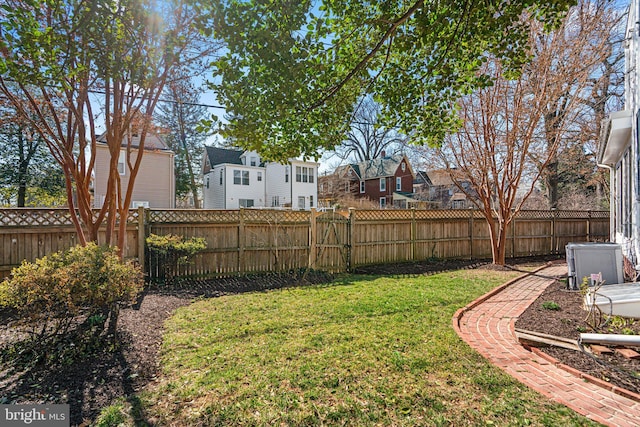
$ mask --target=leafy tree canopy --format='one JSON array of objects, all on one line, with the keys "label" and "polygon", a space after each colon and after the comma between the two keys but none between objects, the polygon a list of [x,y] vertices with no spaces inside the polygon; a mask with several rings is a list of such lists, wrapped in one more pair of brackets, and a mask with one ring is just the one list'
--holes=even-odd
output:
[{"label": "leafy tree canopy", "polygon": [[506,74],[517,74],[528,58],[528,29],[532,22],[541,22],[548,28],[556,26],[574,0],[529,0],[504,2],[456,0],[406,2],[397,0],[374,2],[362,0],[325,0],[319,4],[310,0],[290,2],[270,0],[227,0],[213,5],[208,16],[200,22],[226,43],[227,53],[214,63],[214,88],[230,114],[222,132],[239,146],[260,151],[264,158],[281,159],[301,155],[316,158],[322,149],[331,149],[343,141],[359,98],[370,93],[382,106],[382,118],[386,125],[396,127],[419,144],[439,144],[447,131],[456,128],[455,102],[459,96],[490,84],[493,77],[480,71],[487,58],[494,57],[502,61]]}]

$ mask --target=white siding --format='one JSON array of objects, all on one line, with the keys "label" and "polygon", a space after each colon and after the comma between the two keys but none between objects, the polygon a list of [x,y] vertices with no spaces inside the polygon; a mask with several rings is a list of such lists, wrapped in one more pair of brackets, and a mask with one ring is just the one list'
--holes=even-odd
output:
[{"label": "white siding", "polygon": [[[238,209],[240,206],[240,199],[250,200],[254,200],[254,207],[265,207],[265,173],[264,168],[230,164],[226,166],[226,209]],[[234,171],[249,172],[249,185],[238,184],[234,184]],[[263,172],[263,182],[257,181],[258,172]]]},{"label": "white siding", "polygon": [[[271,207],[274,196],[277,197],[279,201],[279,207],[291,206],[291,188],[292,182],[291,165],[285,165],[278,163],[268,163],[266,166],[266,193],[267,207]],[[289,174],[289,178],[287,183],[285,177],[288,169]]]},{"label": "white siding", "polygon": [[[308,210],[312,207],[317,207],[318,201],[318,168],[319,164],[316,163],[293,160],[291,163],[291,169],[293,170],[291,195],[293,202],[292,209],[304,209]],[[309,182],[297,182],[296,177],[296,167],[304,167],[313,170],[313,183]],[[304,206],[299,206],[299,200],[301,197],[305,199]],[[310,204],[312,200],[314,204]]]}]

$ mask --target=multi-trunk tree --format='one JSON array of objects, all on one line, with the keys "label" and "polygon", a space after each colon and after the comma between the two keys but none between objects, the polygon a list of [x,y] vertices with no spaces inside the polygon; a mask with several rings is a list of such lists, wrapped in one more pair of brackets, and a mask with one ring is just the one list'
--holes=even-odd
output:
[{"label": "multi-trunk tree", "polygon": [[[106,222],[106,242],[124,248],[126,220],[136,177],[144,151],[145,138],[152,126],[152,115],[166,84],[173,76],[173,71],[208,53],[200,32],[195,30],[193,24],[199,17],[196,8],[183,0],[97,0],[89,2],[74,0],[54,0],[43,2],[24,0],[6,0],[0,10],[0,93],[28,122],[29,126],[38,133],[64,171],[69,212],[78,233],[80,244],[97,240],[99,227]],[[110,152],[109,176],[106,199],[98,212],[92,210],[91,181],[95,166],[96,143],[102,133]],[[126,187],[121,184],[118,168],[120,150],[125,150],[130,179]],[[133,149],[130,138],[135,132],[139,137],[139,146]]]},{"label": "multi-trunk tree", "polygon": [[[460,189],[482,211],[489,226],[494,264],[505,264],[507,229],[545,172],[548,165],[556,162],[558,151],[567,137],[579,129],[580,119],[586,114],[583,96],[589,86],[594,71],[608,53],[602,46],[608,41],[596,38],[593,33],[601,30],[602,18],[597,8],[586,8],[581,4],[570,12],[559,29],[548,35],[534,25],[530,35],[536,48],[530,63],[524,66],[518,78],[509,80],[503,77],[500,60],[493,60],[486,65],[486,71],[494,73],[494,85],[464,97],[459,100],[461,129],[447,137],[439,152],[442,160]],[[467,187],[460,185],[464,182],[469,183]]]}]

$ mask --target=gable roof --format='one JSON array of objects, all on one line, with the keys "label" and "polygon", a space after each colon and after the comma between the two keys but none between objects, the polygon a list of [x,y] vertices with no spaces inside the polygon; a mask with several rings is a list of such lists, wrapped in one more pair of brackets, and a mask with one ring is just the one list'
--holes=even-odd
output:
[{"label": "gable roof", "polygon": [[[144,144],[144,149],[148,150],[171,151],[168,145],[162,136],[151,132],[147,132]],[[131,137],[131,148],[139,148],[140,144],[140,136],[136,134]],[[106,144],[106,133],[103,133],[96,138],[96,142]],[[127,147],[127,142],[126,137],[121,144],[122,147]]]},{"label": "gable roof", "polygon": [[433,185],[433,184],[426,171],[418,171],[416,174],[415,181],[414,179],[414,184],[421,184],[429,186]]},{"label": "gable roof", "polygon": [[426,173],[431,182],[435,186],[448,186],[455,185],[448,171],[444,169],[439,169],[437,170],[431,170]]},{"label": "gable roof", "polygon": [[361,162],[338,167],[333,173],[343,176],[350,167],[361,180],[367,180],[391,176],[395,175],[396,171],[404,159],[412,175],[414,174],[408,161],[404,155],[397,155],[395,156],[390,156],[373,159]]},{"label": "gable roof", "polygon": [[236,164],[240,165],[243,164],[241,158],[244,152],[242,150],[219,148],[218,147],[206,146],[206,151],[209,162],[212,167],[216,165],[225,163],[232,164]]}]

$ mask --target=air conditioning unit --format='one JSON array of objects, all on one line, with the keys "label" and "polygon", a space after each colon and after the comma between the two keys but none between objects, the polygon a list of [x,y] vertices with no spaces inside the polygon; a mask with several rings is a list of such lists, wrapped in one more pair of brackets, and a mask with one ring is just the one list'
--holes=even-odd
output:
[{"label": "air conditioning unit", "polygon": [[[566,245],[566,257],[568,268],[568,288],[572,290],[579,290],[582,283],[586,276],[589,280],[592,274],[596,275],[600,274],[601,278],[605,285],[619,284],[624,282],[623,269],[623,261],[621,245],[613,243],[570,243]],[[590,280],[588,285],[593,285]]]}]

